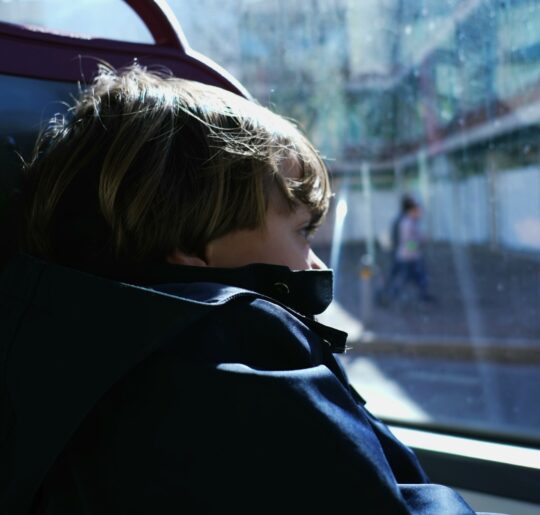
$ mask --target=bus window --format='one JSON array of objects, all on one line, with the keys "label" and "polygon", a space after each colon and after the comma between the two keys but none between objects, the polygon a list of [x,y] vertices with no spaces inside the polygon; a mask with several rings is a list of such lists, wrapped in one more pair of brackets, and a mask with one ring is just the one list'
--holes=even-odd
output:
[{"label": "bus window", "polygon": [[54,116],[62,116],[66,114],[66,104],[77,91],[77,86],[72,83],[24,78],[0,74],[0,171],[0,222],[4,216],[9,216],[6,211],[11,193],[20,186],[22,160],[29,159],[38,133],[45,128],[46,122]]},{"label": "bus window", "polygon": [[[315,0],[311,2],[244,0],[238,2],[169,0],[193,49],[209,57],[231,72],[261,103],[296,120],[323,154],[331,173],[335,195],[328,218],[319,231],[312,246],[335,272],[335,300],[322,319],[349,332],[349,351],[340,359],[372,412],[398,428],[400,439],[415,438],[417,428],[445,435],[448,448],[467,447],[475,437],[498,446],[476,448],[476,458],[500,466],[504,453],[515,453],[504,462],[512,465],[512,481],[492,480],[498,467],[486,468],[482,491],[539,503],[538,490],[531,487],[539,474],[540,416],[536,401],[540,394],[540,107],[538,94],[540,83],[540,1],[532,0],[483,1],[479,0]],[[63,101],[76,91],[76,84],[3,75],[0,79],[0,166],[5,170],[0,181],[0,198],[17,183],[18,154],[27,157],[37,132],[51,115],[64,115]],[[90,36],[150,43],[152,38],[124,1],[90,2],[0,0],[0,20]],[[459,481],[470,462],[454,463],[438,481],[475,490],[474,485]],[[127,15],[133,22],[118,24],[116,20]]]},{"label": "bus window", "polygon": [[[540,416],[534,402],[540,392],[539,310],[540,272],[540,131],[537,93],[540,70],[535,27],[540,18],[540,4],[534,0],[511,1],[498,4],[473,1],[355,2],[324,0],[312,3],[296,3],[251,1],[220,4],[220,16],[210,21],[203,13],[216,12],[217,0],[194,3],[172,0],[168,3],[177,15],[193,48],[211,57],[236,76],[259,101],[298,121],[327,159],[336,195],[331,212],[315,241],[316,249],[334,270],[336,302],[326,315],[326,320],[349,331],[351,348],[344,361],[357,388],[366,396],[373,412],[387,420],[492,435],[514,441],[539,441]],[[107,2],[108,16],[103,17],[103,2],[86,3],[14,1],[0,3],[1,20],[122,39],[151,40],[125,2]],[[53,82],[3,77],[3,155],[19,146],[24,156],[41,122],[62,109],[60,98],[66,98],[70,87]],[[399,224],[403,197],[408,195],[418,206],[417,220]],[[134,18],[118,33],[111,11]],[[21,96],[29,87],[37,91],[32,106]],[[18,131],[32,117],[33,134]],[[414,234],[403,241],[407,224]]]},{"label": "bus window", "polygon": [[44,128],[44,124],[55,115],[61,116],[67,112],[64,102],[69,101],[71,96],[77,93],[77,85],[70,83],[32,79],[4,75],[0,75],[0,135],[4,138],[4,142],[13,145],[24,158],[28,158],[39,131]]},{"label": "bus window", "polygon": [[[513,442],[540,441],[540,413],[536,406],[540,390],[540,296],[540,114],[538,96],[540,73],[539,35],[540,3],[534,0],[500,2],[401,0],[353,2],[345,1],[220,3],[220,16],[209,22],[200,12],[213,12],[218,1],[204,0],[193,10],[191,2],[171,1],[192,46],[230,69],[262,103],[296,119],[323,152],[333,175],[334,207],[314,243],[317,251],[335,271],[335,301],[325,320],[349,330],[351,349],[343,360],[353,381],[374,412],[389,421],[450,430],[459,434],[480,434]],[[416,209],[403,211],[404,196],[414,203]]]}]

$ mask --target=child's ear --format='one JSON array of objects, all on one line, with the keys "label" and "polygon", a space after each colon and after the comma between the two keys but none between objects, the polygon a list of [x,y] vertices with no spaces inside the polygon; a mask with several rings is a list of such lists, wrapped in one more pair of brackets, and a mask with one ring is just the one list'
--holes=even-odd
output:
[{"label": "child's ear", "polygon": [[178,249],[174,249],[166,258],[166,261],[171,264],[185,265],[190,266],[206,267],[208,264],[203,258],[196,256],[187,254]]}]

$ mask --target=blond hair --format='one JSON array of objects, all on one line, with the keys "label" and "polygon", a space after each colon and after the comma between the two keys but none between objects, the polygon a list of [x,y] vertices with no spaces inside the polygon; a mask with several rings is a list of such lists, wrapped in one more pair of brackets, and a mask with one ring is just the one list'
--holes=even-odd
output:
[{"label": "blond hair", "polygon": [[[26,168],[27,194],[25,248],[28,252],[55,262],[86,269],[161,261],[175,249],[200,257],[209,242],[232,231],[263,227],[270,191],[277,186],[291,211],[301,203],[310,209],[315,227],[327,211],[330,193],[327,170],[317,152],[294,124],[251,101],[215,87],[166,75],[134,65],[121,71],[102,66],[96,78],[69,110],[67,117],[56,116],[38,139],[33,156]],[[285,177],[282,163],[292,160],[299,169],[298,179]]]}]

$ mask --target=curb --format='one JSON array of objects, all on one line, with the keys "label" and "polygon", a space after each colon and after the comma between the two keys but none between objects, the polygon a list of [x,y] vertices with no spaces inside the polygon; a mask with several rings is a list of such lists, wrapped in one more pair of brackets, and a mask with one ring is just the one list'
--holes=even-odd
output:
[{"label": "curb", "polygon": [[393,340],[380,335],[375,335],[368,341],[362,339],[350,342],[347,352],[348,356],[359,355],[375,356],[384,355],[395,355],[407,357],[428,358],[452,360],[483,361],[510,364],[540,364],[540,342],[532,341],[527,345],[522,342],[508,343],[504,344],[499,342],[493,344],[458,341],[415,341]]}]

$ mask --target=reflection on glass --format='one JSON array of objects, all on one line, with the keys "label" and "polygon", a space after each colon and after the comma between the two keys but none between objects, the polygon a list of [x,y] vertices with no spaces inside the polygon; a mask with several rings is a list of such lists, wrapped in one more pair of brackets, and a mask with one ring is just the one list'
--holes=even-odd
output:
[{"label": "reflection on glass", "polygon": [[[344,359],[353,380],[374,411],[389,418],[539,438],[540,412],[534,407],[540,392],[540,51],[540,2],[534,0],[491,2],[476,0],[326,0],[299,2],[246,0],[222,14],[234,37],[206,33],[187,11],[188,2],[174,1],[190,43],[233,71],[260,101],[298,120],[327,158],[336,194],[328,220],[316,241],[317,252],[328,260],[336,274],[336,306],[327,316],[328,322],[354,328],[353,348]],[[413,198],[421,211],[416,221],[396,226],[404,194]],[[416,265],[398,260],[400,237],[407,234],[409,247],[418,246]],[[381,296],[393,270],[400,282],[392,299]],[[213,0],[198,5],[204,10]],[[225,50],[215,43],[221,37]]]}]

